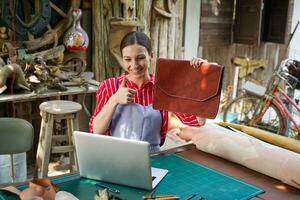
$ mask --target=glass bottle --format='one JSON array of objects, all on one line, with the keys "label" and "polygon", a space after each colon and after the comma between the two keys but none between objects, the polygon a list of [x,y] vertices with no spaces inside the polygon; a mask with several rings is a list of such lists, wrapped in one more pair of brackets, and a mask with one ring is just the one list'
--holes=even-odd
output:
[{"label": "glass bottle", "polygon": [[63,40],[65,46],[68,51],[73,52],[79,52],[86,51],[87,48],[89,43],[89,39],[87,34],[82,28],[80,22],[81,17],[82,13],[81,9],[77,8],[73,8],[72,11],[73,20],[73,24],[72,26],[66,33]]}]

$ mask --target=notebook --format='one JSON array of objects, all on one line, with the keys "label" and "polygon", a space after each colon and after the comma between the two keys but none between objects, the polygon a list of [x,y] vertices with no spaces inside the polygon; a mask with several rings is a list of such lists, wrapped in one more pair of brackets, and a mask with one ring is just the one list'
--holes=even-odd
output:
[{"label": "notebook", "polygon": [[150,157],[150,146],[148,142],[131,140],[127,139],[109,136],[87,133],[86,132],[74,131],[74,139],[80,174],[82,177],[118,184],[151,190],[156,187],[156,186],[163,178],[167,174],[168,170],[157,168],[151,168]]}]

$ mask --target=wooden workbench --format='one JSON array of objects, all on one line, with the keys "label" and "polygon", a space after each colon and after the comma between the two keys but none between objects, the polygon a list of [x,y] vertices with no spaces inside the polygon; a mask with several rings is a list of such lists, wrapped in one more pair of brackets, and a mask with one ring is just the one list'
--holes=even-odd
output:
[{"label": "wooden workbench", "polygon": [[[33,92],[23,91],[16,92],[13,94],[4,93],[0,94],[0,117],[16,117],[24,119],[30,122],[34,127],[35,132],[33,149],[27,155],[29,162],[34,162],[36,153],[39,136],[40,124],[41,119],[40,115],[39,106],[42,102],[50,100],[70,100],[78,102],[82,104],[84,103],[89,111],[92,112],[94,107],[92,102],[95,98],[94,94],[97,92],[99,82],[95,81],[91,81],[85,86],[80,86],[73,83],[66,83],[67,89],[66,91],[51,90],[47,90],[46,92],[38,94]],[[79,123],[80,130],[87,130],[89,118],[83,109],[80,113],[79,117],[80,125]]]},{"label": "wooden workbench", "polygon": [[[56,97],[72,95],[78,95],[88,93],[95,93],[97,90],[99,82],[95,81],[90,81],[87,88],[77,85],[72,86],[68,86],[66,91],[51,90],[51,89],[46,91],[46,92],[38,94],[38,93],[31,92],[25,91],[13,94],[8,94],[6,93],[0,94],[0,103],[11,102],[23,102],[30,101],[38,99],[52,97]],[[72,85],[70,84],[65,84],[68,85]]]}]

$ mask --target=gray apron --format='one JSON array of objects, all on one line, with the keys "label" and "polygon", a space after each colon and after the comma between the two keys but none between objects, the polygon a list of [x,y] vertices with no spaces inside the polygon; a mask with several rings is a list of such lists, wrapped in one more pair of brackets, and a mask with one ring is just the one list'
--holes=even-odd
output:
[{"label": "gray apron", "polygon": [[160,111],[152,109],[152,105],[145,106],[138,104],[119,104],[116,109],[113,115],[111,125],[111,132],[112,136],[136,140],[146,141],[150,143],[150,152],[156,152],[160,150],[160,146],[161,140],[160,134],[162,123],[162,119]]}]

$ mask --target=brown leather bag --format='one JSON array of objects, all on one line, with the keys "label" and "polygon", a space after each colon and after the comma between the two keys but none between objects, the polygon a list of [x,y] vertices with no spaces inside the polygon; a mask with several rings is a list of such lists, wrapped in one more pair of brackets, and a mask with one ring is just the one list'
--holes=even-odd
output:
[{"label": "brown leather bag", "polygon": [[155,109],[176,112],[194,115],[197,116],[212,119],[216,117],[219,107],[224,67],[213,63],[203,63],[197,70],[190,65],[190,61],[184,60],[165,59],[159,58],[157,62],[154,90],[153,105],[154,110]]}]

